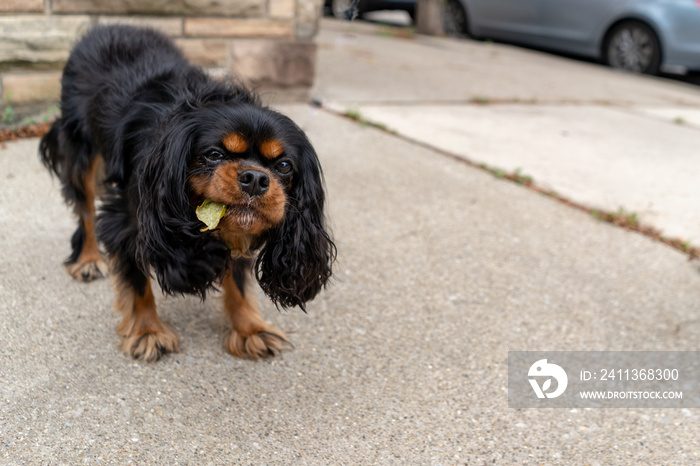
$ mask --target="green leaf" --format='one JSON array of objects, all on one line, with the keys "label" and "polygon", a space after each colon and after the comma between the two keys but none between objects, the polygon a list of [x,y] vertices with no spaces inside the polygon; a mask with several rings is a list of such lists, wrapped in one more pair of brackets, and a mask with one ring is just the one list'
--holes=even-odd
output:
[{"label": "green leaf", "polygon": [[216,202],[206,199],[200,206],[196,208],[196,215],[199,220],[206,224],[206,228],[202,228],[200,231],[214,230],[218,226],[220,219],[226,214],[226,205],[221,203]]}]

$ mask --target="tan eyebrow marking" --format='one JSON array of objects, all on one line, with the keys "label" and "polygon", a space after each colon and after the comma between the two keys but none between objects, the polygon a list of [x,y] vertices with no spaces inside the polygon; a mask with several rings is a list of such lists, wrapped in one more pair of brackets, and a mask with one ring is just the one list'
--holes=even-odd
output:
[{"label": "tan eyebrow marking", "polygon": [[266,141],[261,144],[260,149],[262,153],[266,158],[273,159],[277,157],[282,154],[284,150],[283,146],[279,140],[275,139],[271,139]]},{"label": "tan eyebrow marking", "polygon": [[247,151],[248,145],[244,138],[240,134],[234,133],[230,133],[223,138],[223,143],[226,149],[231,152],[236,153],[241,153]]}]

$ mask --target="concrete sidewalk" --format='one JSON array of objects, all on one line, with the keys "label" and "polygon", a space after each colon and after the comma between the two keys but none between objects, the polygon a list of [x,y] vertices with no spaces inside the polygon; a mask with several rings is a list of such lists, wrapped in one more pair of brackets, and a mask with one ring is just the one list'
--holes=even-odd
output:
[{"label": "concrete sidewalk", "polygon": [[473,161],[509,172],[519,171],[533,178],[538,185],[596,210],[634,212],[641,222],[657,228],[664,234],[700,247],[700,197],[697,188],[700,172],[700,87],[644,76],[634,76],[589,63],[574,61],[543,53],[500,44],[442,39],[422,36],[404,40],[386,37],[390,29],[359,23],[351,24],[327,20],[320,36],[320,70],[314,94],[328,107],[342,113],[349,110],[400,134]]},{"label": "concrete sidewalk", "polygon": [[[0,464],[696,464],[700,459],[700,413],[695,409],[511,409],[507,407],[507,355],[509,350],[698,350],[699,336],[700,273],[684,255],[650,239],[600,222],[588,215],[415,144],[311,106],[295,105],[281,108],[306,131],[321,157],[329,193],[329,214],[340,253],[334,284],[308,306],[308,316],[298,311],[279,313],[261,296],[262,313],[280,328],[290,330],[294,349],[273,360],[258,362],[235,359],[221,349],[222,321],[217,300],[158,298],[162,315],[181,335],[182,351],[153,364],[137,363],[119,353],[112,293],[106,280],[85,285],[74,281],[61,269],[74,225],[55,185],[36,159],[37,139],[9,143],[0,150],[0,381]],[[318,92],[326,103],[350,91],[341,69],[325,75],[335,54],[323,44],[333,31],[323,33]],[[693,99],[693,92],[663,85],[651,99]],[[417,53],[401,40],[371,36],[408,57]],[[339,52],[338,63],[345,62],[348,76],[359,66]],[[376,83],[374,101],[393,95]],[[410,90],[398,84],[392,88],[398,99]],[[655,89],[655,81],[642,79],[639,85]],[[371,57],[352,48],[348,56]],[[446,48],[465,46],[445,40]],[[438,52],[425,54],[426,64]],[[359,87],[370,98],[372,88]],[[422,110],[407,106],[406,113]]]}]

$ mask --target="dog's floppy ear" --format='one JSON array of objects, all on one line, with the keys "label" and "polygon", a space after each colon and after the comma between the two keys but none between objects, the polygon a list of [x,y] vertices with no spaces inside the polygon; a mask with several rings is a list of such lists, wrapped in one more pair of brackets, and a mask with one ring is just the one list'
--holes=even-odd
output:
[{"label": "dog's floppy ear", "polygon": [[203,299],[207,289],[224,273],[231,252],[209,232],[200,232],[201,223],[197,220],[190,202],[188,183],[188,166],[192,159],[193,146],[198,127],[192,111],[177,111],[163,127],[154,148],[137,168],[141,172],[138,177],[138,187],[139,205],[137,213],[138,222],[137,257],[144,273],[149,274],[149,269],[153,270],[163,291],[170,294],[181,293],[199,294]]},{"label": "dog's floppy ear", "polygon": [[324,195],[322,173],[316,153],[306,137],[300,131],[298,145],[301,149],[301,156],[289,196],[284,220],[280,226],[268,233],[265,244],[258,256],[255,266],[256,277],[262,289],[276,305],[280,305],[284,308],[299,306],[304,310],[304,303],[311,300],[326,284],[332,273],[332,264],[336,257],[336,248],[326,229],[324,214]]}]

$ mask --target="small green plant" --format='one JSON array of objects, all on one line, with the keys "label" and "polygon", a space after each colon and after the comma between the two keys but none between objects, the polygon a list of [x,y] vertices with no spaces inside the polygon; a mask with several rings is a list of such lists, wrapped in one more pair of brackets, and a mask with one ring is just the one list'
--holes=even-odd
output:
[{"label": "small green plant", "polygon": [[506,179],[512,179],[512,175],[510,175],[505,171],[501,169],[496,167],[492,167],[486,164],[483,163],[479,165],[479,167],[487,171],[497,178]]},{"label": "small green plant", "polygon": [[393,28],[386,26],[381,26],[376,29],[376,31],[377,35],[387,37],[395,37],[395,33],[394,28]]},{"label": "small green plant", "polygon": [[58,103],[55,103],[50,106],[43,112],[41,116],[41,120],[45,123],[49,123],[60,115],[60,107]]},{"label": "small green plant", "polygon": [[11,105],[11,98],[12,94],[10,90],[4,93],[3,99],[4,103],[2,111],[1,119],[4,124],[10,125],[14,124],[15,120],[15,112]]},{"label": "small green plant", "polygon": [[381,36],[387,37],[409,39],[413,38],[415,35],[415,27],[405,27],[381,26],[377,28],[376,33]]},{"label": "small green plant", "polygon": [[358,121],[362,120],[359,110],[355,108],[350,108],[346,110],[345,115],[351,119]]},{"label": "small green plant", "polygon": [[590,214],[598,220],[610,223],[624,228],[639,229],[639,221],[638,214],[634,212],[626,212],[621,206],[616,213],[597,211],[599,210],[591,210]]},{"label": "small green plant", "polygon": [[15,120],[15,112],[13,108],[9,105],[5,105],[3,109],[2,116],[2,122],[8,125],[14,124]]},{"label": "small green plant", "polygon": [[386,127],[383,125],[371,122],[362,116],[359,110],[355,108],[346,109],[345,116],[353,120],[362,126],[374,126],[386,130]]},{"label": "small green plant", "polygon": [[528,186],[532,185],[533,181],[533,179],[531,176],[523,174],[521,170],[521,168],[516,168],[516,169],[513,175],[513,179],[516,183]]},{"label": "small green plant", "polygon": [[685,123],[685,119],[679,116],[674,119],[674,123],[678,125],[684,125]]},{"label": "small green plant", "polygon": [[[350,108],[345,111],[344,115],[349,118],[356,122],[361,126],[370,126],[378,129],[393,135],[397,135],[399,134],[396,130],[388,128],[385,124],[371,121],[362,116],[359,110],[355,108]],[[418,141],[412,141],[418,145],[422,144]]]},{"label": "small green plant", "polygon": [[484,105],[489,104],[490,101],[488,97],[478,96],[476,96],[471,98],[471,102],[475,104]]},{"label": "small green plant", "polygon": [[614,223],[615,223],[621,226],[628,226],[633,227],[637,226],[639,222],[637,213],[633,212],[629,213],[624,210],[621,206],[618,211],[614,216],[615,218]]},{"label": "small green plant", "polygon": [[26,117],[21,120],[20,119],[19,125],[21,126],[32,125],[37,124],[37,120],[33,117]]}]

